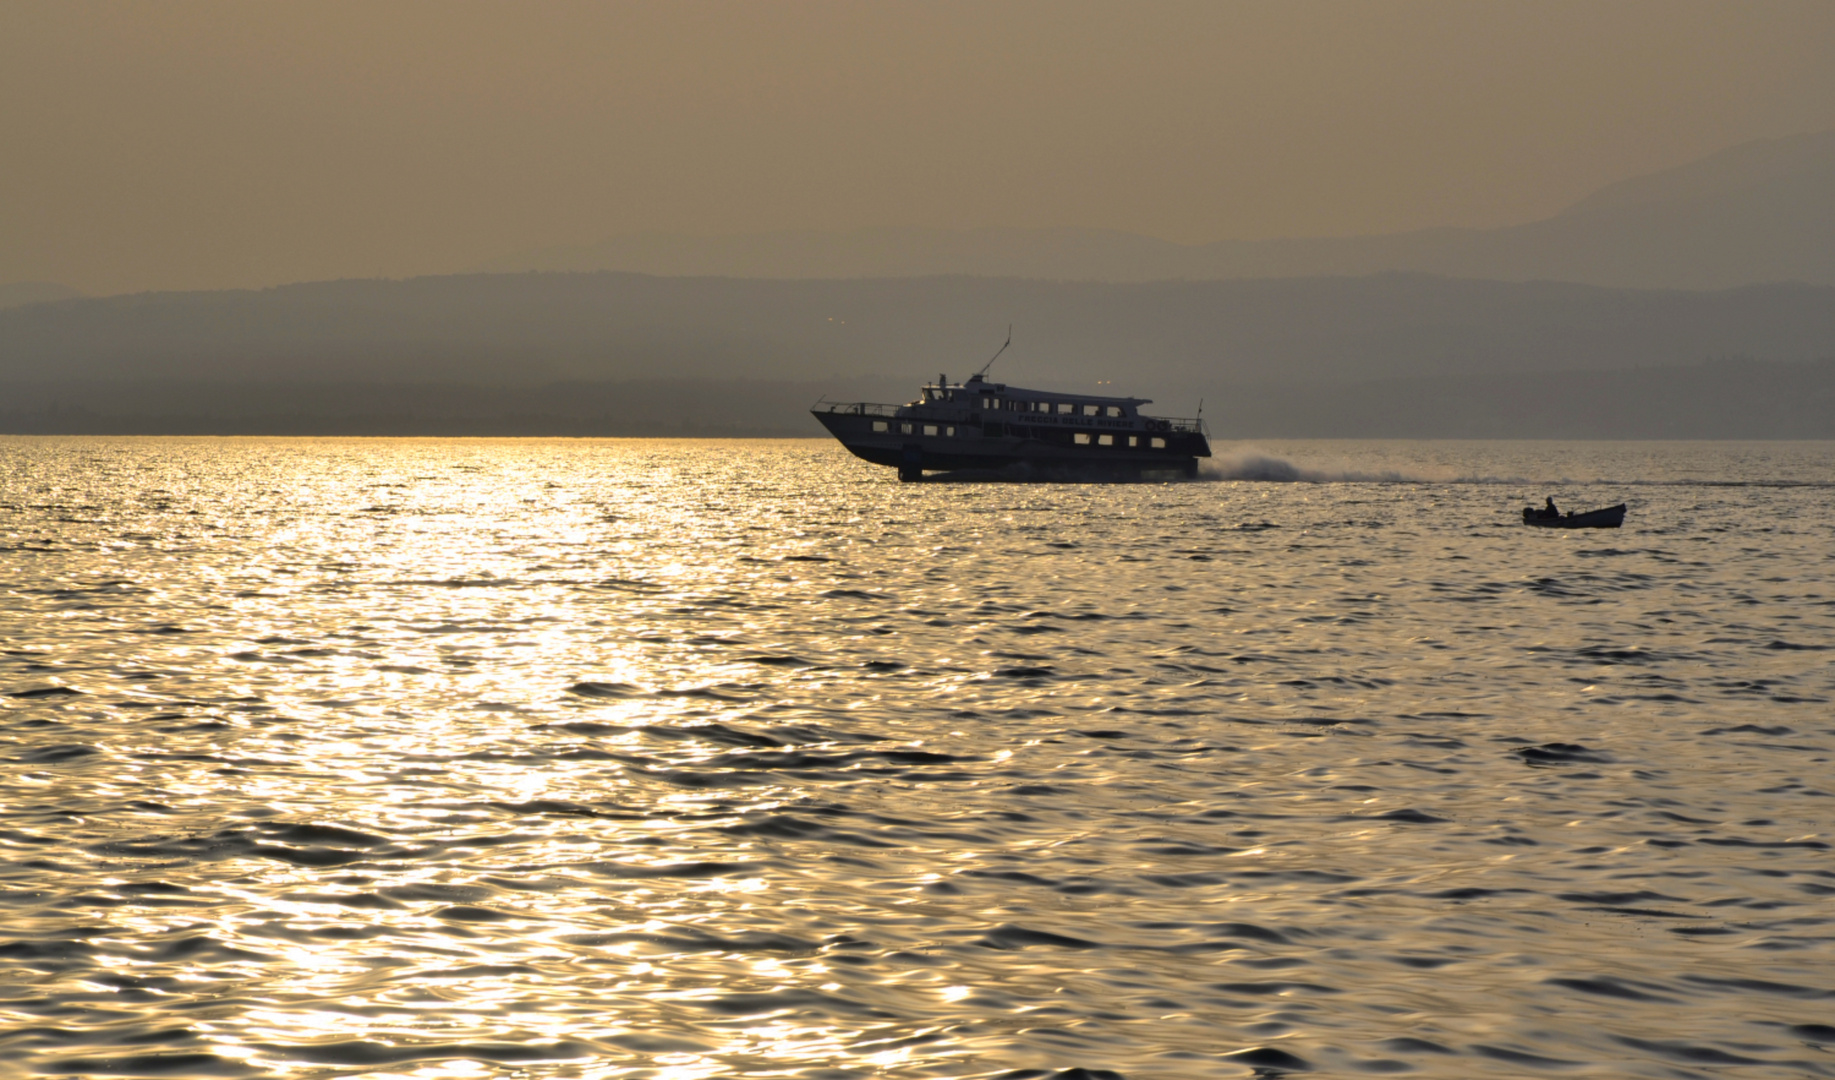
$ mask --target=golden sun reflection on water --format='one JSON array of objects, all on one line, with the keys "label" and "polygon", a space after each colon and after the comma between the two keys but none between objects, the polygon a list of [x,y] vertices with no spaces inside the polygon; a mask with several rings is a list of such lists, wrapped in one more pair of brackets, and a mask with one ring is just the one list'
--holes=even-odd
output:
[{"label": "golden sun reflection on water", "polygon": [[[57,479],[5,504],[0,727],[0,1058],[54,1074],[654,1077],[964,1075],[1078,1067],[1166,1078],[1294,1072],[1509,1076],[1528,1068],[1629,1075],[1736,1057],[1751,1076],[1815,1075],[1829,981],[1828,814],[1817,768],[1833,749],[1825,569],[1832,535],[1825,489],[1637,487],[1636,527],[1610,537],[1524,537],[1508,520],[1516,490],[1488,484],[896,485],[820,444],[167,441],[95,442],[80,461],[50,442],[3,442],[14,475]],[[1475,476],[1594,475],[1649,464],[1626,449],[1492,448]],[[1374,446],[1356,454],[1447,454],[1448,447]],[[1729,526],[1762,516],[1775,524],[1761,542]],[[1809,447],[1799,469],[1827,473],[1829,450]]]}]

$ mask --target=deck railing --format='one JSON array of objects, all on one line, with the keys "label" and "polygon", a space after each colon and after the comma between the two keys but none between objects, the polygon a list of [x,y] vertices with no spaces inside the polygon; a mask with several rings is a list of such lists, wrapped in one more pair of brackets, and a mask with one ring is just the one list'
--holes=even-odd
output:
[{"label": "deck railing", "polygon": [[846,403],[822,401],[816,403],[815,410],[833,414],[894,417],[903,406],[862,402]]},{"label": "deck railing", "polygon": [[1165,426],[1160,429],[1177,433],[1196,434],[1208,436],[1208,430],[1205,424],[1201,419],[1193,418],[1171,418],[1149,417],[1142,418]]}]

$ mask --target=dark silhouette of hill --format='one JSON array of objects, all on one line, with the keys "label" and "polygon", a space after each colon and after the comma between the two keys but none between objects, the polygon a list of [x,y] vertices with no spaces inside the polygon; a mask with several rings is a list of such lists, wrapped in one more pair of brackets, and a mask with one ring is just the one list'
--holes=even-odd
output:
[{"label": "dark silhouette of hill", "polygon": [[[964,277],[822,281],[667,278],[602,273],[494,275],[316,283],[256,291],[147,294],[39,304],[0,311],[0,431],[423,434],[815,434],[805,410],[814,398],[902,400],[940,370],[960,377],[981,366],[1012,321],[1016,340],[994,374],[1023,385],[1127,392],[1157,399],[1162,413],[1188,415],[1200,396],[1221,428],[1260,434],[1561,434],[1570,418],[1609,400],[1614,413],[1581,425],[1601,437],[1835,435],[1804,403],[1825,402],[1835,348],[1835,288],[1780,284],[1711,292],[1606,289],[1572,284],[1475,281],[1423,276],[1106,284]],[[1760,357],[1732,375],[1704,362],[1726,357]]]},{"label": "dark silhouette of hill", "polygon": [[[77,381],[0,384],[0,433],[230,435],[754,437],[824,437],[806,411],[814,399],[902,401],[913,393],[910,381],[878,379],[819,381],[653,379],[561,382],[529,387],[444,383]],[[1206,414],[1218,444],[1261,437],[1377,437],[1733,439],[1835,438],[1835,361],[1800,363],[1731,360],[1635,369],[1400,378],[1322,385],[1284,383],[1206,384]],[[1168,385],[1162,398],[1185,403],[1163,411],[1186,412],[1201,388]]]},{"label": "dark silhouette of hill", "polygon": [[1811,363],[1766,362],[1745,358],[1726,358],[1697,364],[1627,369],[1375,380],[1326,388],[1273,384],[1237,387],[1223,402],[1226,419],[1218,425],[1233,437],[1386,437],[1612,439],[1835,439],[1835,359]]},{"label": "dark silhouette of hill", "polygon": [[157,379],[124,381],[58,380],[0,385],[0,432],[64,434],[459,436],[798,437],[821,433],[806,411],[823,394],[862,399],[903,400],[912,387],[878,380],[795,381],[650,379],[614,381],[566,381],[523,387],[444,382],[201,382]]},{"label": "dark silhouette of hill", "polygon": [[555,248],[499,259],[478,269],[497,272],[614,270],[669,275],[811,278],[914,276],[963,274],[1068,280],[1133,281],[1358,275],[1402,271],[1513,281],[1556,280],[1626,288],[1718,289],[1759,282],[1794,281],[1835,286],[1835,131],[1743,144],[1695,162],[1613,184],[1546,220],[1498,229],[1440,228],[1385,235],[1183,245],[1122,232],[1084,229],[875,229],[840,232],[809,231],[709,237],[651,234],[623,237],[598,245]]},{"label": "dark silhouette of hill", "polygon": [[141,294],[36,305],[0,312],[0,381],[64,378],[258,381],[455,382],[529,386],[557,381],[674,378],[805,380],[833,377],[916,377],[977,368],[1013,322],[1017,339],[999,369],[1008,378],[1068,386],[1107,381],[1144,392],[1161,383],[1278,381],[1322,383],[1430,375],[1614,369],[1693,362],[1727,354],[1802,361],[1835,353],[1835,288],[1783,284],[1712,292],[1616,290],[1555,283],[1504,283],[1418,276],[1117,284],[967,278],[806,281],[670,278],[604,273],[463,276],[305,284],[257,291]]}]

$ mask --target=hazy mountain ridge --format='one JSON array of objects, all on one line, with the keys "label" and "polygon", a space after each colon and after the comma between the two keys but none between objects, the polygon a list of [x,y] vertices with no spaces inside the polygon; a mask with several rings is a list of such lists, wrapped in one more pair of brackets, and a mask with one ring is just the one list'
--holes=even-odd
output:
[{"label": "hazy mountain ridge", "polygon": [[[315,283],[259,291],[155,294],[65,301],[0,311],[0,430],[69,432],[629,435],[814,433],[804,410],[814,398],[904,400],[938,371],[960,378],[984,364],[1013,322],[1016,341],[992,374],[1021,385],[1125,392],[1155,399],[1162,414],[1188,415],[1202,397],[1221,428],[1253,434],[1573,435],[1664,437],[1830,437],[1835,425],[1835,362],[1835,331],[1835,288],[1779,284],[1713,292],[1614,290],[1574,284],[1486,282],[1416,275],[1123,284],[958,277],[811,281],[674,278],[601,273],[493,275]],[[1744,369],[1703,362],[1729,357],[1763,358]]]},{"label": "hazy mountain ridge", "polygon": [[[805,411],[818,399],[900,401],[912,395],[911,383],[892,379],[796,381],[647,379],[597,382],[570,381],[527,387],[442,383],[91,381],[0,383],[0,432],[68,434],[671,437],[824,437]],[[1288,383],[1208,384],[1206,411],[1216,445],[1269,437],[1796,439],[1835,439],[1835,361],[1788,363],[1735,360],[1672,367],[1386,379],[1319,386]],[[1200,389],[1169,385],[1166,390],[1190,403]]]},{"label": "hazy mountain ridge", "polygon": [[977,369],[1014,323],[1015,343],[997,373],[1018,381],[1075,386],[1113,379],[1151,397],[1156,384],[1282,380],[1318,383],[1461,373],[1615,369],[1684,363],[1733,354],[1792,361],[1835,355],[1835,288],[1780,284],[1714,292],[1612,290],[1572,284],[1492,282],[1418,276],[1117,284],[961,277],[798,281],[655,277],[599,273],[495,275],[317,283],[246,292],[171,293],[79,300],[0,311],[0,380],[127,378],[535,384],[568,379],[919,377]]},{"label": "hazy mountain ridge", "polygon": [[1601,371],[1572,371],[1379,380],[1329,388],[1263,385],[1237,387],[1222,403],[1223,418],[1214,426],[1232,438],[1265,437],[1655,439],[1835,439],[1835,359],[1803,364],[1730,359],[1697,364]]},{"label": "hazy mountain ridge", "polygon": [[1564,210],[1560,216],[1578,216],[1633,206],[1652,208],[1685,206],[1738,192],[1751,192],[1794,177],[1816,177],[1835,172],[1835,131],[1744,143],[1683,165],[1613,183]]},{"label": "hazy mountain ridge", "polygon": [[38,281],[24,281],[0,284],[0,309],[5,309],[40,303],[52,302],[77,298],[83,295],[76,290],[57,283]]},{"label": "hazy mountain ridge", "polygon": [[232,435],[738,437],[809,436],[821,433],[806,411],[823,394],[865,399],[907,398],[911,387],[878,380],[804,382],[764,380],[690,380],[668,378],[611,382],[568,381],[523,387],[459,383],[322,381],[246,383],[176,380],[70,380],[0,383],[0,433]]},{"label": "hazy mountain ridge", "polygon": [[553,248],[493,260],[477,269],[488,272],[613,270],[668,275],[791,278],[918,276],[952,274],[1105,281],[1332,276],[1405,271],[1512,281],[1561,280],[1612,287],[1718,289],[1759,282],[1795,281],[1835,286],[1835,131],[1743,144],[1688,164],[1611,184],[1549,219],[1498,229],[1437,228],[1387,235],[1180,244],[1122,232],[1088,229],[870,229],[847,232],[800,231],[706,237],[646,233],[594,245]]}]

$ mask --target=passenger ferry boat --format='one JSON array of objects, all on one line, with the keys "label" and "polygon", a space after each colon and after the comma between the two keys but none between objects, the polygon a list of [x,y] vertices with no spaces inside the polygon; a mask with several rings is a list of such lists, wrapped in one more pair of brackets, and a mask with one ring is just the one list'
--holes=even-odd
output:
[{"label": "passenger ferry boat", "polygon": [[811,412],[851,453],[872,463],[897,468],[900,481],[918,481],[930,470],[970,479],[1177,479],[1197,476],[1197,459],[1211,455],[1203,420],[1152,417],[1138,412],[1150,399],[1048,392],[988,381],[979,372],[965,382],[950,384],[945,375],[923,388],[919,399],[904,405],[820,402]]}]

